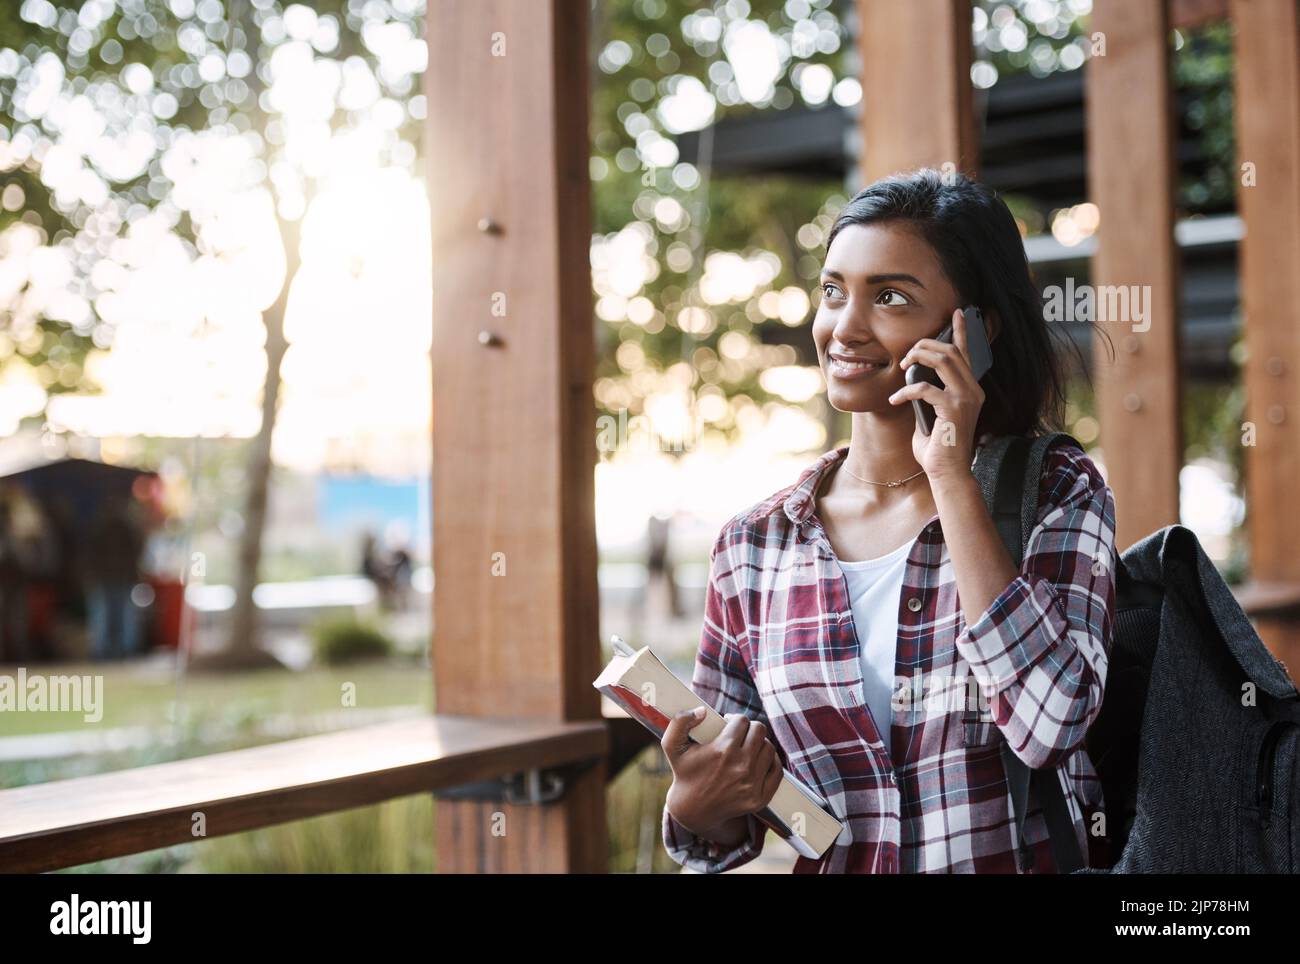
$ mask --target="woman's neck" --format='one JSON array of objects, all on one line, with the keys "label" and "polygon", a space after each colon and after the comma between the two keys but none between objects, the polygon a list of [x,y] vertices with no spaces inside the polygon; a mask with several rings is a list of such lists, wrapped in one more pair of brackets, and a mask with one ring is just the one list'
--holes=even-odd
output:
[{"label": "woman's neck", "polygon": [[886,413],[862,412],[853,414],[849,449],[843,464],[851,474],[871,481],[886,482],[904,479],[917,473],[921,468],[913,453],[912,441],[915,425],[910,406],[899,411]]}]

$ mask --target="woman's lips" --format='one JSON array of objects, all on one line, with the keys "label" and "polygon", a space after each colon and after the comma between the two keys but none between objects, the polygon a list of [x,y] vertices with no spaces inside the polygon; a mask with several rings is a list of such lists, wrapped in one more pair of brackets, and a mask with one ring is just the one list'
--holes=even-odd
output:
[{"label": "woman's lips", "polygon": [[841,380],[850,380],[868,377],[889,367],[889,363],[885,361],[830,356],[828,360],[828,369],[831,376]]}]

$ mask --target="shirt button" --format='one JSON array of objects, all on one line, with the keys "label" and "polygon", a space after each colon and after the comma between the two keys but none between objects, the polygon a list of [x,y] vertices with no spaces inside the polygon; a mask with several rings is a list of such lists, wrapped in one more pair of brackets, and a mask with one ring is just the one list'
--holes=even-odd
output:
[{"label": "shirt button", "polygon": [[918,612],[921,608],[921,600],[917,597],[912,597],[907,602],[908,609],[913,612]]},{"label": "shirt button", "polygon": [[897,786],[897,778],[894,772],[890,772],[889,777],[891,784]]}]

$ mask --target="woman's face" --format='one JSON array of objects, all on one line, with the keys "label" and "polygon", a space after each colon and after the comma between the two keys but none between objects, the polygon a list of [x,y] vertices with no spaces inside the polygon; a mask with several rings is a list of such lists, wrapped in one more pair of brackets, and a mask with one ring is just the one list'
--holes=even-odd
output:
[{"label": "woman's face", "polygon": [[910,417],[911,406],[892,406],[887,398],[906,383],[899,362],[918,339],[936,336],[949,322],[960,298],[945,276],[934,250],[912,229],[901,221],[875,224],[846,226],[837,234],[827,254],[821,277],[822,299],[813,323],[813,337],[833,408],[848,412],[899,412],[901,417]]}]

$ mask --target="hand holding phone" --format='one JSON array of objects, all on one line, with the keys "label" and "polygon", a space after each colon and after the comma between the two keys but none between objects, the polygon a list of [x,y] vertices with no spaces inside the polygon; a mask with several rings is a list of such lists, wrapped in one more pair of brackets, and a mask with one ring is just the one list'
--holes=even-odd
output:
[{"label": "hand holding phone", "polygon": [[[978,307],[970,305],[962,309],[965,326],[967,349],[973,374],[977,382],[992,366],[992,352],[982,314]],[[933,369],[918,362],[911,365],[905,373],[905,380],[908,385],[924,381],[942,389],[944,385],[937,372]],[[923,433],[928,436],[932,431],[935,418],[935,411],[932,405],[919,399],[912,399],[916,419]],[[951,322],[936,336],[936,340],[948,343],[953,343],[953,330]]]}]

